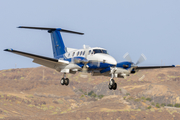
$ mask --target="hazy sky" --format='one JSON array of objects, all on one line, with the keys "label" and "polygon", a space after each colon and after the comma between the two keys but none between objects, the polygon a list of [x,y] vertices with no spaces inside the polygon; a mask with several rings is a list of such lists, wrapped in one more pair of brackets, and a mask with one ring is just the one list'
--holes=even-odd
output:
[{"label": "hazy sky", "polygon": [[142,52],[148,59],[140,65],[161,65],[161,60],[164,65],[173,64],[180,64],[180,57],[179,53],[180,47],[180,0],[104,0],[32,0],[28,1],[22,0],[1,0],[0,3],[0,53],[0,70],[5,69],[15,68],[15,64],[17,68],[35,67],[40,66],[32,62],[32,59],[3,51],[3,49],[9,48],[45,56],[53,57],[52,51],[52,47],[50,38],[50,34],[45,31],[38,30],[22,29],[16,27],[21,26],[57,27],[86,33],[85,36],[65,33],[62,34],[65,45],[72,48],[82,48],[84,44],[94,47],[102,47],[108,50],[108,53],[112,55],[118,62],[125,61],[122,57],[126,52],[129,52],[134,62],[136,62]]}]

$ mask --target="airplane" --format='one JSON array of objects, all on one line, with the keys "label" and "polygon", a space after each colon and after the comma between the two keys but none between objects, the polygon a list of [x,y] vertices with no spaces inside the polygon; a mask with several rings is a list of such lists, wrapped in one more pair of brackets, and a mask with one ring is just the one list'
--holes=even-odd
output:
[{"label": "airplane", "polygon": [[94,47],[92,48],[86,45],[83,45],[83,49],[76,49],[65,47],[63,40],[61,36],[61,32],[71,33],[73,34],[84,35],[84,33],[57,28],[34,27],[24,26],[19,26],[18,28],[34,29],[39,30],[46,30],[49,34],[50,32],[54,58],[47,57],[39,55],[24,52],[12,49],[4,49],[4,51],[6,51],[20,55],[34,59],[33,60],[33,62],[39,64],[56,70],[59,72],[63,73],[63,77],[60,81],[61,85],[66,85],[66,87],[69,83],[69,79],[65,75],[69,73],[74,74],[77,72],[83,72],[82,77],[86,77],[86,73],[91,73],[92,76],[109,76],[110,78],[109,82],[108,87],[111,90],[116,90],[117,88],[117,84],[114,79],[115,78],[125,78],[131,74],[133,74],[143,69],[169,68],[174,67],[176,66],[174,65],[162,66],[138,66],[139,63],[141,63],[146,60],[146,58],[142,53],[139,59],[136,63],[133,63],[129,54],[130,53],[125,53],[124,57],[127,61],[117,63],[117,61],[110,55],[108,53],[106,49],[99,47]]}]

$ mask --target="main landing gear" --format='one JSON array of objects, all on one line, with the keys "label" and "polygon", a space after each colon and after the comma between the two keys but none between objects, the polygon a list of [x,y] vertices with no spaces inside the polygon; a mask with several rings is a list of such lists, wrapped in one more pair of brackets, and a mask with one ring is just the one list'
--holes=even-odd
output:
[{"label": "main landing gear", "polygon": [[69,79],[67,77],[66,79],[66,74],[64,72],[64,75],[62,79],[60,81],[61,85],[66,85],[66,87],[69,83]]},{"label": "main landing gear", "polygon": [[117,89],[117,83],[113,80],[115,79],[113,79],[115,75],[114,75],[116,71],[116,68],[112,68],[111,71],[111,78],[109,82],[109,85],[108,86],[111,91],[112,89],[115,90]]},{"label": "main landing gear", "polygon": [[111,91],[112,89],[115,90],[117,89],[117,84],[114,80],[114,79],[111,78],[108,86]]}]

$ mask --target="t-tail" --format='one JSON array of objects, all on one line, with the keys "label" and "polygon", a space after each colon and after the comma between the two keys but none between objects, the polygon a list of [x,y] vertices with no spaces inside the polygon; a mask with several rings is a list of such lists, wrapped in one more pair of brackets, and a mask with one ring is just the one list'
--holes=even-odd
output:
[{"label": "t-tail", "polygon": [[51,28],[37,27],[33,27],[21,26],[17,27],[20,28],[24,28],[31,29],[46,30],[51,34],[51,38],[53,51],[54,58],[58,58],[58,56],[63,55],[65,52],[66,54],[66,48],[65,46],[61,35],[60,32],[64,32],[71,33],[75,34],[84,35],[84,33],[77,32],[63,29],[59,28]]}]

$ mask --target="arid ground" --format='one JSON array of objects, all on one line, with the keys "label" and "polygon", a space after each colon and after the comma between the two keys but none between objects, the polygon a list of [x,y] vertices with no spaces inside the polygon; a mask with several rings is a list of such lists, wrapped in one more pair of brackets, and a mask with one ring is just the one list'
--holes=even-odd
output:
[{"label": "arid ground", "polygon": [[81,73],[69,74],[66,76],[70,79],[70,83],[67,87],[60,84],[60,79],[62,78],[62,74],[52,69],[44,67],[38,67],[36,68],[12,69],[0,70],[0,119],[19,120],[19,119],[26,120],[42,119],[53,120],[59,119],[60,120],[132,120],[151,120],[155,119],[162,120],[176,120],[180,119],[180,67],[163,69],[143,70],[126,78],[128,79],[114,78],[118,85],[117,90],[109,90],[108,87],[109,77],[98,76],[100,77],[94,77],[88,74],[88,78],[84,78],[80,77]]}]

